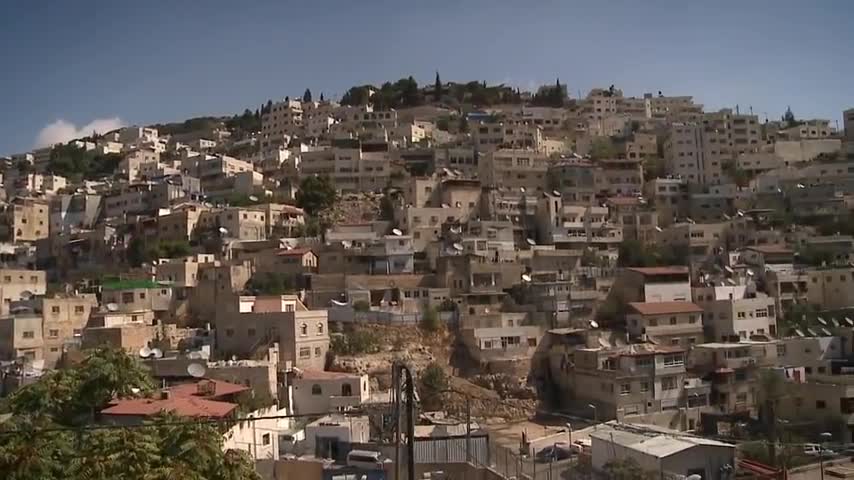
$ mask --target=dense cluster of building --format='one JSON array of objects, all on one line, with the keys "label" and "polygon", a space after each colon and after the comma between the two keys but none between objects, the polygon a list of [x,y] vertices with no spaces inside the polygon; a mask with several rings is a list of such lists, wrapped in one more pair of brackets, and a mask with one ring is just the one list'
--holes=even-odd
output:
[{"label": "dense cluster of building", "polygon": [[[289,421],[279,419],[229,433],[229,445],[268,459],[300,447],[312,452],[329,448],[329,437],[357,445],[372,440],[370,419],[333,413],[388,401],[365,374],[326,371],[332,325],[373,323],[413,325],[435,315],[455,336],[469,366],[480,372],[527,377],[545,408],[624,423],[717,434],[719,424],[758,416],[768,395],[765,377],[776,374],[786,389],[775,401],[779,418],[840,423],[839,437],[850,442],[854,433],[854,249],[854,229],[847,228],[854,206],[854,109],[844,111],[842,128],[827,119],[769,121],[741,108],[707,112],[689,96],[626,96],[612,86],[553,107],[518,104],[452,108],[437,99],[421,106],[381,111],[370,106],[287,99],[265,108],[258,132],[232,132],[222,125],[173,135],[148,127],[131,127],[3,158],[0,222],[0,355],[6,392],[69,360],[79,350],[108,344],[143,357],[155,376],[172,385],[155,398],[118,402],[102,412],[105,421],[136,422],[161,410],[206,417],[236,415],[234,397],[247,389],[274,400],[265,408],[318,416],[296,435]],[[310,177],[325,177],[348,203],[380,203],[373,216],[354,218],[341,211],[329,225],[296,206],[301,184]],[[70,147],[91,158],[117,158],[114,170],[100,176],[56,175],[55,163]],[[270,292],[258,285],[275,278],[288,292]],[[618,437],[636,443],[643,433],[618,430]],[[600,432],[593,444],[615,442]]]}]

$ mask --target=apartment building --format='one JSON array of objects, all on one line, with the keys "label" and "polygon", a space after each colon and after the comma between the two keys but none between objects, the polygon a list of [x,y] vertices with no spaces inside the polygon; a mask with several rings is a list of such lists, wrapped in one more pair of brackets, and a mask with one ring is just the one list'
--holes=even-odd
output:
[{"label": "apartment building", "polygon": [[382,275],[412,273],[414,269],[414,253],[412,236],[404,235],[384,235],[373,239],[361,241],[357,240],[342,242],[337,242],[317,249],[317,264],[321,265],[319,273],[336,273]]},{"label": "apartment building", "polygon": [[658,215],[655,209],[650,207],[647,201],[642,198],[634,197],[611,197],[606,200],[606,204],[609,214],[609,221],[622,229],[624,240],[632,240],[639,241],[646,245],[651,245],[657,243],[659,230]]},{"label": "apartment building", "polygon": [[592,205],[596,200],[596,196],[607,187],[604,183],[604,178],[601,167],[588,160],[575,158],[566,158],[549,166],[548,173],[549,188],[558,191],[565,202],[586,205]]},{"label": "apartment building", "polygon": [[190,241],[194,236],[196,227],[203,212],[209,212],[210,208],[203,206],[205,205],[194,203],[188,203],[173,208],[169,214],[157,216],[157,238],[161,241],[171,241],[175,242],[184,241]]},{"label": "apartment building", "polygon": [[684,218],[687,214],[690,202],[688,183],[683,178],[657,178],[647,181],[644,187],[644,197],[653,206],[658,215],[658,222],[661,227],[669,226],[678,217]]},{"label": "apartment building", "polygon": [[326,354],[329,348],[329,334],[327,322],[327,310],[310,310],[295,296],[284,295],[269,297],[239,297],[237,306],[233,302],[226,308],[218,310],[215,317],[217,346],[226,358],[232,354],[245,358],[252,358],[257,355],[266,352],[268,347],[277,342],[279,346],[279,364],[306,370],[323,370],[326,362]]},{"label": "apartment building", "polygon": [[434,149],[435,155],[434,160],[436,169],[447,168],[451,170],[460,172],[464,178],[472,178],[477,176],[478,172],[478,156],[474,147],[458,146],[451,146],[447,147]]},{"label": "apartment building", "polygon": [[607,188],[603,189],[610,195],[617,196],[631,195],[634,196],[641,195],[644,182],[644,176],[642,164],[640,159],[621,159],[602,159],[597,162],[601,167],[602,183]]},{"label": "apartment building", "polygon": [[51,297],[40,297],[35,300],[36,312],[41,312],[42,317],[43,349],[43,357],[46,368],[54,368],[60,359],[65,349],[70,345],[79,346],[81,341],[83,331],[89,320],[90,314],[98,305],[98,300],[94,294],[81,294],[75,296],[63,295],[55,295]]},{"label": "apartment building", "polygon": [[831,121],[823,119],[814,119],[801,122],[797,125],[780,130],[777,134],[780,137],[791,140],[828,138],[836,134],[835,128],[831,126]]},{"label": "apartment building", "polygon": [[674,248],[682,248],[692,256],[698,258],[705,258],[722,249],[726,243],[729,227],[728,223],[702,223],[680,222],[663,229],[658,236],[658,243]]},{"label": "apartment building", "polygon": [[356,408],[369,401],[371,393],[368,375],[362,375],[340,372],[331,372],[319,370],[303,370],[294,372],[293,377],[290,381],[292,404],[293,412],[300,415],[325,414],[332,411]]},{"label": "apartment building", "polygon": [[391,173],[391,165],[387,145],[376,149],[370,144],[361,145],[358,140],[336,141],[337,145],[327,149],[305,152],[301,155],[300,172],[301,178],[312,176],[326,176],[332,180],[336,188],[346,193],[353,192],[373,192],[382,190],[388,183]]},{"label": "apartment building", "polygon": [[11,361],[22,359],[29,363],[44,361],[44,336],[42,326],[42,316],[34,313],[19,313],[14,315],[6,315],[0,316],[0,360]]},{"label": "apartment building", "polygon": [[148,310],[161,313],[169,311],[172,305],[173,293],[171,286],[161,285],[159,283],[148,280],[114,280],[102,283],[102,303],[107,304],[115,304],[118,311],[129,312]]},{"label": "apartment building", "polygon": [[303,132],[303,106],[300,100],[288,100],[274,103],[271,107],[268,112],[262,115],[261,134],[266,138],[275,138],[301,136]]},{"label": "apartment building", "polygon": [[709,380],[712,385],[711,404],[724,413],[746,412],[752,414],[756,414],[760,397],[759,380],[760,368],[775,366],[777,362],[777,343],[765,341],[746,341],[738,343],[708,343],[694,346],[689,357],[689,367],[692,372]]},{"label": "apartment building", "polygon": [[[601,309],[606,312],[620,312],[627,311],[629,302],[642,302],[646,303],[659,302],[690,302],[692,298],[689,269],[683,266],[665,266],[661,267],[645,267],[627,268],[620,271],[608,293],[605,303]],[[623,319],[618,315],[614,318],[601,318],[604,321],[623,324]]]},{"label": "apartment building", "polygon": [[461,330],[461,339],[471,357],[480,367],[482,372],[491,373],[504,373],[516,375],[527,375],[530,369],[530,362],[542,336],[541,326],[536,325],[504,325],[489,327],[467,328]]},{"label": "apartment building", "polygon": [[194,287],[198,285],[198,274],[200,265],[208,263],[213,263],[215,256],[212,254],[198,254],[190,256],[170,259],[162,259],[154,264],[155,276],[155,281],[170,285],[176,287]]},{"label": "apartment building", "polygon": [[412,244],[415,251],[423,251],[429,243],[438,240],[445,224],[454,224],[466,220],[463,217],[464,211],[462,207],[425,207],[421,208],[411,207],[405,207],[403,211],[403,221],[401,222],[405,227],[405,231],[412,236]]},{"label": "apartment building", "polygon": [[774,338],[777,334],[777,327],[776,323],[778,310],[774,298],[763,293],[757,292],[754,285],[738,285],[734,286],[706,286],[693,288],[693,294],[694,302],[704,308],[703,323],[706,329],[707,338],[713,341],[725,342],[746,340],[757,337]]},{"label": "apartment building", "polygon": [[262,208],[255,207],[229,207],[219,210],[203,210],[199,213],[196,225],[197,229],[207,231],[217,229],[222,236],[239,240],[263,240],[267,238],[267,215]]},{"label": "apartment building", "polygon": [[582,248],[587,246],[600,250],[605,250],[617,247],[623,241],[623,233],[621,227],[609,223],[609,211],[607,207],[575,205],[566,205],[560,195],[544,193],[538,201],[537,208],[537,234],[540,244],[554,245],[558,248]]},{"label": "apartment building", "polygon": [[2,303],[0,303],[0,314],[8,314],[11,302],[31,298],[32,296],[45,295],[47,286],[46,277],[46,272],[41,270],[8,269],[4,268],[0,270],[0,298],[2,298]]},{"label": "apartment building", "polygon": [[499,149],[482,155],[479,160],[479,178],[484,186],[509,188],[514,189],[524,188],[532,192],[546,189],[548,185],[547,174],[549,161],[546,156],[533,150],[515,149]]},{"label": "apartment building", "polygon": [[[681,348],[646,344],[634,344],[623,347],[597,348],[579,348],[564,356],[559,373],[552,374],[566,377],[558,383],[564,383],[570,387],[567,391],[562,391],[561,396],[567,403],[589,411],[591,405],[595,407],[595,416],[600,421],[614,419],[621,421],[632,418],[643,423],[669,423],[671,418],[679,414],[680,409],[698,409],[708,405],[709,385],[696,381],[689,381],[685,367],[687,354]],[[685,427],[692,429],[698,424],[696,411],[692,411],[691,423]]]},{"label": "apartment building", "polygon": [[69,195],[58,195],[51,200],[50,207],[50,231],[52,236],[60,233],[69,233],[81,230],[90,230],[94,228],[101,214],[102,200],[101,195],[75,194]]},{"label": "apartment building", "polygon": [[674,346],[689,349],[696,344],[703,343],[703,325],[702,321],[703,309],[696,304],[689,301],[687,302],[630,302],[626,318],[628,333],[641,341],[651,341],[657,344]]},{"label": "apartment building", "polygon": [[305,224],[305,212],[301,209],[292,205],[269,203],[260,206],[264,211],[267,224],[267,230],[266,234],[268,238],[273,236],[288,237],[292,237],[302,229]]},{"label": "apartment building", "polygon": [[32,242],[49,237],[50,229],[50,208],[48,202],[41,200],[29,198],[16,198],[10,203],[6,205],[0,216],[0,237],[12,242]]},{"label": "apartment building", "polygon": [[807,282],[806,297],[810,304],[818,306],[824,310],[833,310],[851,307],[854,303],[854,268],[848,267],[835,267],[810,269],[806,271]]},{"label": "apartment building", "polygon": [[812,422],[820,428],[826,428],[830,431],[841,434],[842,441],[848,443],[854,440],[854,384],[850,376],[831,375],[817,375],[809,377],[806,381],[789,381],[784,384],[784,393],[779,400],[776,414],[783,419],[801,424]]}]

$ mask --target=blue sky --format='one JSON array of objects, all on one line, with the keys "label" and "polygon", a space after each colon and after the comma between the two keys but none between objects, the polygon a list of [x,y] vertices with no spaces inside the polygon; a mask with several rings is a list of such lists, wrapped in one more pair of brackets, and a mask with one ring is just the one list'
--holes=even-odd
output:
[{"label": "blue sky", "polygon": [[138,2],[81,0],[70,2],[7,1],[0,5],[0,155],[32,149],[41,129],[62,119],[66,128],[80,128],[98,119],[119,119],[128,125],[178,120],[204,114],[231,114],[271,99],[300,95],[307,86],[316,94],[339,95],[351,85],[384,81],[412,75],[421,83],[431,82],[437,69],[445,80],[483,80],[509,83],[525,88],[560,79],[574,96],[595,86],[615,84],[631,96],[660,90],[667,94],[692,94],[709,108],[738,105],[776,118],[790,105],[797,116],[839,119],[843,109],[854,106],[854,2],[846,0],[802,1],[772,0],[696,2],[692,1],[485,1],[473,0],[414,2],[358,0],[297,2],[279,1],[159,1]]}]

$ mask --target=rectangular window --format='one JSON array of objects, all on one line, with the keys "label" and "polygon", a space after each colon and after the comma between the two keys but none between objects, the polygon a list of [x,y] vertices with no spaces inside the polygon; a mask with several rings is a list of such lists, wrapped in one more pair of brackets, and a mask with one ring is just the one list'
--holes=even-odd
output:
[{"label": "rectangular window", "polygon": [[52,338],[57,338],[59,335],[59,330],[57,329],[50,329],[49,332],[49,337]]},{"label": "rectangular window", "polygon": [[647,393],[645,392],[649,392],[650,388],[649,387],[649,382],[645,382],[645,381],[640,383],[640,392]]},{"label": "rectangular window", "polygon": [[134,302],[134,297],[133,292],[125,292],[123,293],[122,294],[122,303],[128,304]]},{"label": "rectangular window", "polygon": [[314,351],[315,353],[315,357],[320,357],[322,353],[322,349],[319,347],[315,347]]},{"label": "rectangular window", "polygon": [[23,331],[22,334],[22,338],[27,339],[33,339],[34,337],[34,331]]},{"label": "rectangular window", "polygon": [[620,395],[629,395],[631,392],[631,387],[629,383],[624,383],[620,385]]},{"label": "rectangular window", "polygon": [[649,356],[645,356],[647,357],[638,357],[635,362],[637,367],[640,368],[648,368],[653,366],[654,365],[654,361],[653,357]]},{"label": "rectangular window", "polygon": [[267,433],[262,435],[262,445],[270,445],[271,441],[271,434]]},{"label": "rectangular window", "polygon": [[76,307],[75,305],[75,314],[83,314],[85,311],[85,307],[81,305],[77,305]]},{"label": "rectangular window", "polygon": [[58,306],[52,306],[51,308],[51,312],[54,314],[59,314],[60,312],[60,307]]},{"label": "rectangular window", "polygon": [[234,334],[234,329],[230,328],[226,328],[225,331],[226,336],[228,337],[232,337]]},{"label": "rectangular window", "polygon": [[664,356],[664,366],[669,367],[676,366],[680,366],[684,365],[684,356],[680,353],[678,354],[672,354]]},{"label": "rectangular window", "polygon": [[254,337],[256,334],[256,329],[254,328],[249,328],[247,331],[247,335],[250,337]]},{"label": "rectangular window", "polygon": [[822,400],[817,400],[816,403],[816,409],[825,409],[826,407],[826,402]]},{"label": "rectangular window", "polygon": [[301,347],[299,351],[299,358],[303,359],[307,359],[311,357],[311,348],[309,347]]},{"label": "rectangular window", "polygon": [[663,377],[662,380],[662,390],[675,390],[677,387],[676,377]]}]

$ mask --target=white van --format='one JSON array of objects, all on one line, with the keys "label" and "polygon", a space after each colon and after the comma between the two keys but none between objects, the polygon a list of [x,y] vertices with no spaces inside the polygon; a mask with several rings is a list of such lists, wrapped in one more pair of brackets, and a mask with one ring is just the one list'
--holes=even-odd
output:
[{"label": "white van", "polygon": [[379,452],[363,450],[351,450],[347,456],[347,465],[350,466],[367,469],[383,469],[383,461]]}]

